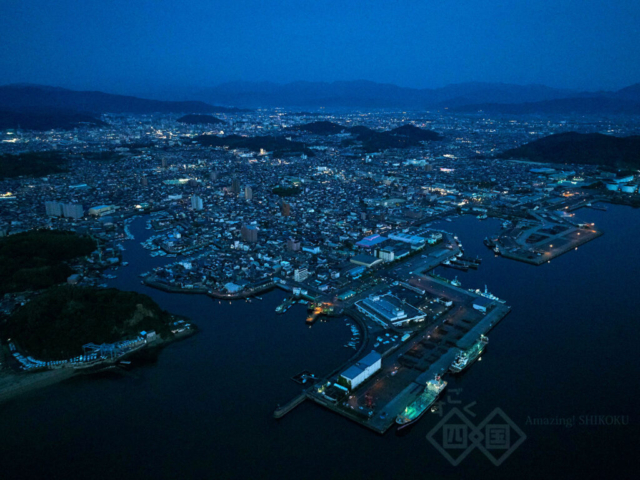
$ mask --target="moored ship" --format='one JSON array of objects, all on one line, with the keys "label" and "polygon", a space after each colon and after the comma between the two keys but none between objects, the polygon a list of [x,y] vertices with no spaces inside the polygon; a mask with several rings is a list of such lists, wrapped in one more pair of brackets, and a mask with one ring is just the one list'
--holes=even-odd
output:
[{"label": "moored ship", "polygon": [[450,367],[450,371],[453,373],[460,373],[468,367],[479,358],[488,343],[488,337],[481,335],[478,341],[470,348],[459,353]]},{"label": "moored ship", "polygon": [[501,299],[494,295],[489,292],[486,285],[485,286],[484,292],[479,289],[473,290],[474,289],[469,289],[469,291],[471,291],[475,293],[491,300],[493,300],[503,304],[507,302],[506,301]]},{"label": "moored ship", "polygon": [[415,401],[405,408],[405,410],[397,416],[396,423],[399,425],[398,430],[402,429],[416,422],[436,401],[441,393],[447,385],[447,382],[441,380],[440,376],[436,376],[435,379],[428,381],[424,391]]}]

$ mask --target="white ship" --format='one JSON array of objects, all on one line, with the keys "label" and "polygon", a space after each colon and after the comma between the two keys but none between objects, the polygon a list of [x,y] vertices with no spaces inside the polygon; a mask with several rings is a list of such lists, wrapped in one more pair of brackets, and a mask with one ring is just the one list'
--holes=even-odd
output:
[{"label": "white ship", "polygon": [[460,373],[468,367],[479,358],[488,343],[488,338],[482,334],[479,340],[472,347],[465,351],[460,352],[450,367],[450,371],[453,373]]},{"label": "white ship", "polygon": [[470,289],[470,291],[489,299],[501,303],[506,303],[506,301],[499,298],[489,292],[488,291],[487,287],[485,284],[485,290],[483,291],[479,290],[481,289],[476,289],[475,291]]}]

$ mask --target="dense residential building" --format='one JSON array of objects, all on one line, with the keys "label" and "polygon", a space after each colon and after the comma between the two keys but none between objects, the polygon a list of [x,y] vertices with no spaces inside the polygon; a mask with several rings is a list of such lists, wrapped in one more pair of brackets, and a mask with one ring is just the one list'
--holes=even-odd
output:
[{"label": "dense residential building", "polygon": [[238,178],[234,178],[232,181],[231,189],[233,193],[237,195],[240,194],[241,188],[240,184],[240,180]]},{"label": "dense residential building", "polygon": [[258,228],[254,225],[242,225],[242,239],[247,242],[252,243],[256,243],[258,240]]},{"label": "dense residential building", "polygon": [[289,237],[287,240],[287,250],[292,252],[299,251],[301,248],[301,242],[293,238]]},{"label": "dense residential building", "polygon": [[57,217],[61,217],[63,213],[62,206],[63,205],[61,202],[51,201],[46,201],[45,204],[46,214],[49,216]]},{"label": "dense residential building", "polygon": [[203,209],[203,201],[201,197],[197,195],[193,195],[191,198],[191,206],[192,210],[194,210],[198,211]]},{"label": "dense residential building", "polygon": [[71,203],[67,203],[62,206],[63,210],[63,214],[65,218],[78,219],[82,218],[84,215],[84,207],[80,204]]}]

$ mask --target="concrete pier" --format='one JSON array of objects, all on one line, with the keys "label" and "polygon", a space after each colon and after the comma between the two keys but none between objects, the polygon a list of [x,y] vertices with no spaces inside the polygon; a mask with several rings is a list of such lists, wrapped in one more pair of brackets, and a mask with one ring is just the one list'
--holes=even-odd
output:
[{"label": "concrete pier", "polygon": [[[446,374],[451,364],[461,349],[467,348],[477,341],[481,334],[486,334],[502,320],[510,311],[510,307],[494,301],[491,309],[485,316],[476,312],[477,317],[468,326],[463,317],[471,318],[471,312],[467,310],[454,316],[453,323],[445,323],[446,331],[438,333],[439,327],[435,326],[415,336],[409,341],[400,345],[398,349],[383,357],[382,369],[347,396],[336,401],[332,401],[322,394],[320,386],[337,381],[336,375],[330,375],[307,390],[307,397],[317,403],[379,434],[383,434],[395,425],[396,417],[423,392],[427,382],[436,376]],[[403,366],[401,358],[407,351],[424,348],[423,359],[412,368]],[[466,298],[472,300],[478,297],[469,291],[456,289],[461,301]]]},{"label": "concrete pier", "polygon": [[306,400],[308,395],[304,392],[299,395],[286,404],[282,406],[277,408],[274,412],[273,416],[277,419],[281,418],[291,411]]}]

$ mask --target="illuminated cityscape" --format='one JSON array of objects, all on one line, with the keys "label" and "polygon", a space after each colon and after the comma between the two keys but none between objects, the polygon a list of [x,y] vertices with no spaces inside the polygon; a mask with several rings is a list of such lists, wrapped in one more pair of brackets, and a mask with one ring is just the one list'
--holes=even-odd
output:
[{"label": "illuminated cityscape", "polygon": [[[0,77],[0,468],[7,478],[74,478],[90,470],[97,478],[390,478],[427,475],[434,478],[604,478],[630,478],[628,463],[638,430],[635,406],[639,368],[634,356],[640,193],[640,107],[638,31],[628,20],[640,15],[636,4],[607,15],[608,30],[596,44],[570,46],[569,33],[601,29],[598,1],[549,14],[560,31],[540,37],[542,3],[476,6],[381,5],[272,5],[178,4],[163,0],[154,6],[58,5],[54,7],[15,5],[1,22],[9,34]],[[492,40],[473,29],[487,19],[484,8],[500,13]],[[517,17],[522,24],[517,55],[509,44]],[[451,28],[449,43],[436,42]],[[45,40],[56,52],[46,58]],[[32,52],[19,42],[41,46]]]}]

